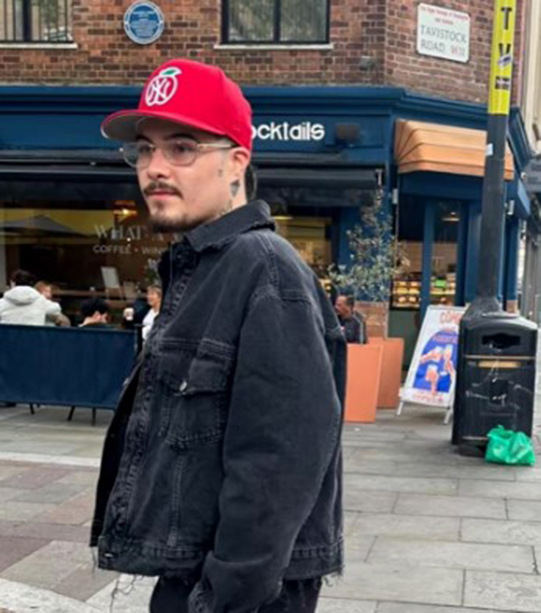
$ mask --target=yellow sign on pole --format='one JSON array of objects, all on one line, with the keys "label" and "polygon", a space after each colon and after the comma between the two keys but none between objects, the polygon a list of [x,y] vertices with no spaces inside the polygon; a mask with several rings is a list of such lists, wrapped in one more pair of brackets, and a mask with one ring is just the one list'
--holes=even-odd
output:
[{"label": "yellow sign on pole", "polygon": [[490,83],[489,104],[488,113],[495,115],[508,115],[510,110],[512,79],[513,57],[513,45],[516,17],[516,0],[495,0],[495,6],[494,25],[492,41],[492,53]]}]

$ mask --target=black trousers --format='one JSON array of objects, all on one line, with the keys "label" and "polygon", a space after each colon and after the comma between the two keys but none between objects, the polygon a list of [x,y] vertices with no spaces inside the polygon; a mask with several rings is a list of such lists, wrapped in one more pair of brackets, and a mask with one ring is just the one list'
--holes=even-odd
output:
[{"label": "black trousers", "polygon": [[[258,613],[315,613],[322,581],[316,580],[285,582],[281,596],[275,601],[259,609]],[[150,613],[187,613],[187,602],[189,594],[193,588],[193,584],[188,584],[180,579],[163,577],[158,580],[152,595],[150,605]]]}]

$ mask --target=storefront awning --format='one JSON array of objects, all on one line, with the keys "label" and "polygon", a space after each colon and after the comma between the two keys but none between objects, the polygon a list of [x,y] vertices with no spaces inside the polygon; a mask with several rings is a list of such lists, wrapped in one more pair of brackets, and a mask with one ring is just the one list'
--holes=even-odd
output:
[{"label": "storefront awning", "polygon": [[[408,120],[398,120],[396,124],[395,145],[395,155],[399,173],[408,173],[420,171],[426,171],[484,177],[486,144],[486,131]],[[505,166],[505,180],[513,180],[514,176],[513,157],[508,145],[506,145]]]}]

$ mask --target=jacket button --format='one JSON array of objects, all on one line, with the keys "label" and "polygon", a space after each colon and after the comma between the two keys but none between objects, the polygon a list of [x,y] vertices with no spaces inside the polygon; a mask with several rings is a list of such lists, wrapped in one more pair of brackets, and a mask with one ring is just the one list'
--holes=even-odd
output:
[{"label": "jacket button", "polygon": [[183,380],[180,385],[179,387],[179,391],[182,393],[185,392],[188,386],[188,384],[186,380]]}]

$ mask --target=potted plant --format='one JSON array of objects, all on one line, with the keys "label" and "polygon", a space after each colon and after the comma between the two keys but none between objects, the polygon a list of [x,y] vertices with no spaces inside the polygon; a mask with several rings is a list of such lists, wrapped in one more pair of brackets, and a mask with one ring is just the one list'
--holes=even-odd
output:
[{"label": "potted plant", "polygon": [[[329,277],[338,293],[355,296],[356,310],[365,318],[368,337],[368,346],[349,346],[348,387],[350,401],[346,403],[346,419],[364,404],[363,414],[371,415],[374,395],[377,407],[397,408],[400,386],[404,345],[402,339],[387,337],[389,304],[393,277],[410,266],[393,233],[391,213],[383,206],[382,196],[380,192],[360,208],[359,222],[348,233],[350,252],[350,262],[346,265],[330,266]],[[372,383],[376,382],[377,389],[363,390],[359,389]],[[376,348],[381,348],[379,358]],[[353,387],[360,387],[356,392]]]}]

